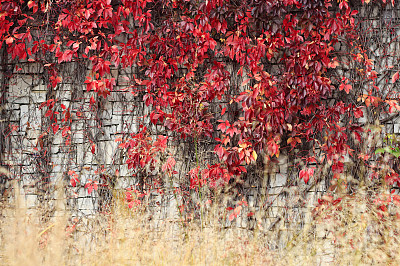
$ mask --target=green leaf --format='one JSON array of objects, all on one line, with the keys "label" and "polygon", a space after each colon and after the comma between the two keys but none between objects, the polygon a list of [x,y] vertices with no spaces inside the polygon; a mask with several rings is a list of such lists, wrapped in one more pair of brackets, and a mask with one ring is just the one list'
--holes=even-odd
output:
[{"label": "green leaf", "polygon": [[388,146],[387,146],[383,148],[385,149],[384,150],[389,153],[392,153],[392,148]]},{"label": "green leaf", "polygon": [[392,151],[392,155],[393,155],[398,158],[400,157],[400,151]]},{"label": "green leaf", "polygon": [[393,155],[394,156],[398,158],[400,157],[400,151],[399,147],[393,148],[389,146],[387,146],[385,147],[376,149],[375,152],[375,154],[382,153],[386,152]]},{"label": "green leaf", "polygon": [[396,157],[398,158],[400,155],[400,151],[399,147],[395,147],[397,148],[392,148],[392,149],[390,153]]},{"label": "green leaf", "polygon": [[382,153],[386,152],[385,151],[385,149],[383,148],[378,148],[380,149],[376,149],[375,154]]}]

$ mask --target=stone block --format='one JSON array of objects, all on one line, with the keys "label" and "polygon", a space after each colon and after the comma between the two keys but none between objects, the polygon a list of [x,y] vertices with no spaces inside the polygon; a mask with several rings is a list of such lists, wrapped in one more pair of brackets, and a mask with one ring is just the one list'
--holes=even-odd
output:
[{"label": "stone block", "polygon": [[138,126],[136,122],[131,122],[133,123],[124,123],[122,126],[122,130],[123,132],[127,132],[131,133],[139,131],[138,130]]},{"label": "stone block", "polygon": [[118,115],[113,115],[111,119],[111,123],[114,125],[119,125],[123,123],[122,116]]},{"label": "stone block", "polygon": [[37,170],[35,166],[30,164],[30,163],[29,161],[29,165],[26,165],[22,167],[21,171],[23,175],[35,174]]},{"label": "stone block", "polygon": [[400,124],[397,123],[393,125],[394,132],[392,133],[399,134],[400,134]]},{"label": "stone block", "polygon": [[64,141],[64,139],[61,134],[56,134],[53,139],[53,145],[59,145],[63,143]]},{"label": "stone block", "polygon": [[33,80],[31,76],[29,75],[14,75],[10,80],[9,92],[9,96],[13,98],[25,97],[29,95],[30,89],[29,87],[33,84]]},{"label": "stone block", "polygon": [[111,69],[111,71],[110,72],[113,78],[117,78],[119,73],[118,74],[118,69]]},{"label": "stone block", "polygon": [[41,132],[39,129],[35,129],[31,128],[30,130],[27,130],[26,135],[27,139],[28,139],[33,142],[32,143],[36,145],[38,137],[40,136]]},{"label": "stone block", "polygon": [[95,210],[95,202],[93,198],[89,197],[81,197],[77,199],[77,203],[79,210],[84,211],[91,213]]},{"label": "stone block", "polygon": [[13,103],[9,102],[5,104],[4,107],[6,110],[18,110],[20,109],[20,105],[15,103]]},{"label": "stone block", "polygon": [[29,104],[30,102],[30,100],[28,96],[24,96],[22,97],[12,98],[12,100],[13,98],[12,103],[23,104]]},{"label": "stone block", "polygon": [[130,176],[130,172],[127,165],[125,164],[121,164],[119,167],[119,173],[120,177],[123,177]]},{"label": "stone block", "polygon": [[113,115],[122,115],[126,110],[126,103],[122,102],[114,102],[113,105],[112,109],[113,109],[112,111]]},{"label": "stone block", "polygon": [[51,148],[51,152],[52,154],[56,154],[60,152],[60,146],[58,145],[52,145]]},{"label": "stone block", "polygon": [[46,101],[46,91],[33,91],[30,93],[31,103],[34,104],[40,104]]},{"label": "stone block", "polygon": [[270,184],[272,185],[270,186],[277,187],[285,186],[287,181],[287,176],[286,174],[278,173],[277,173],[274,181],[276,181],[272,183],[274,184]]},{"label": "stone block", "polygon": [[83,160],[83,164],[86,166],[88,166],[96,163],[95,157],[93,155],[91,151],[86,151],[88,152],[84,152]]}]

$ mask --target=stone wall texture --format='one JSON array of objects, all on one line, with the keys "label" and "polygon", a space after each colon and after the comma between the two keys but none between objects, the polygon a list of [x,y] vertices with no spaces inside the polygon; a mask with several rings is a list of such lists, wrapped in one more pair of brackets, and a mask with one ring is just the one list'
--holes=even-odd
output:
[{"label": "stone wall texture", "polygon": [[[153,138],[159,135],[173,136],[173,132],[163,131],[156,126],[149,126],[149,110],[143,102],[143,95],[137,95],[125,90],[127,83],[126,77],[139,74],[137,69],[112,69],[112,75],[117,81],[117,85],[107,98],[98,98],[97,107],[90,104],[91,96],[98,97],[92,92],[87,92],[84,80],[90,73],[90,67],[82,63],[70,63],[62,65],[63,81],[54,89],[48,89],[46,82],[46,73],[42,67],[34,63],[26,62],[8,65],[8,55],[3,52],[2,59],[3,68],[1,79],[5,87],[1,111],[2,119],[0,123],[3,134],[0,140],[3,151],[2,161],[12,174],[8,177],[3,175],[1,191],[4,199],[10,196],[11,182],[4,182],[8,179],[18,180],[28,208],[54,206],[55,190],[61,186],[65,188],[65,198],[66,206],[75,216],[89,216],[101,211],[102,205],[127,188],[137,186],[142,178],[141,173],[129,170],[125,162],[126,158],[116,139],[137,132],[140,123],[148,125]],[[248,211],[255,211],[261,208],[266,210],[265,217],[243,218],[234,221],[238,227],[254,227],[254,220],[263,220],[265,229],[284,226],[290,221],[306,222],[315,200],[321,196],[329,185],[322,182],[315,186],[308,186],[302,182],[293,179],[293,171],[289,156],[282,154],[274,165],[254,165],[250,167],[247,180],[231,199],[233,205],[243,197],[249,204]],[[374,61],[375,68],[379,75],[377,86],[385,91],[387,82],[400,65],[399,61],[400,9],[396,7],[371,6],[360,10],[360,30],[367,32],[363,36],[370,48],[369,55]],[[208,152],[213,143],[189,138],[181,142],[170,143],[169,152],[179,159],[176,168],[178,173],[173,181],[164,183],[165,193],[161,194],[155,191],[146,197],[153,207],[153,219],[178,219],[178,198],[173,197],[174,186],[186,178],[187,171],[196,166],[195,144],[201,162],[206,158],[213,157]],[[63,132],[63,127],[55,129],[47,113],[48,107],[42,105],[50,99],[57,99],[56,109],[61,115],[64,110],[61,104],[72,111],[71,132]],[[386,126],[383,134],[390,133],[398,134],[400,127],[400,117],[396,116],[385,120]],[[84,186],[92,180],[100,186],[89,194]],[[80,181],[75,188],[70,184],[71,173],[76,174]],[[102,188],[102,184],[113,184],[114,193]],[[227,69],[233,74],[235,67],[228,65]],[[156,177],[160,169],[154,169],[152,173]],[[232,115],[235,110],[228,110],[226,116]],[[212,103],[210,109],[218,107],[218,103]],[[232,81],[240,84],[242,80]],[[348,49],[344,46],[337,49]],[[95,152],[91,151],[95,144]]]}]

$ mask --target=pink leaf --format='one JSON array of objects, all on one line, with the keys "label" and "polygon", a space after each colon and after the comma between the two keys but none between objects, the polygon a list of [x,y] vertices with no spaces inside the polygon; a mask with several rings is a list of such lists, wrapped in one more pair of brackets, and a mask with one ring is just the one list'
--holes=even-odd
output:
[{"label": "pink leaf", "polygon": [[392,77],[392,83],[395,83],[399,78],[399,72],[396,72]]}]

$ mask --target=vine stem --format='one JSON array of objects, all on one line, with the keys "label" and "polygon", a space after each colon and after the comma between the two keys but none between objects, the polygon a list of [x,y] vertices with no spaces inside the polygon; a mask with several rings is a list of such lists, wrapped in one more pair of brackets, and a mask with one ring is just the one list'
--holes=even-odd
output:
[{"label": "vine stem", "polygon": [[[176,204],[176,205],[180,219],[181,220],[182,228],[185,228],[184,220],[183,219],[183,215],[179,207],[178,196],[177,198],[176,190],[175,190],[173,185],[172,174],[170,177],[170,186],[172,190],[173,188],[173,194]],[[182,202],[181,202],[182,204],[184,203]]]},{"label": "vine stem", "polygon": [[[202,201],[201,186],[199,173],[198,174],[198,186],[199,192],[200,210],[200,215],[201,231],[203,231],[203,216],[202,205]],[[198,138],[196,133],[194,140],[195,147],[196,165],[196,166],[199,172],[199,165],[198,147]]]}]

